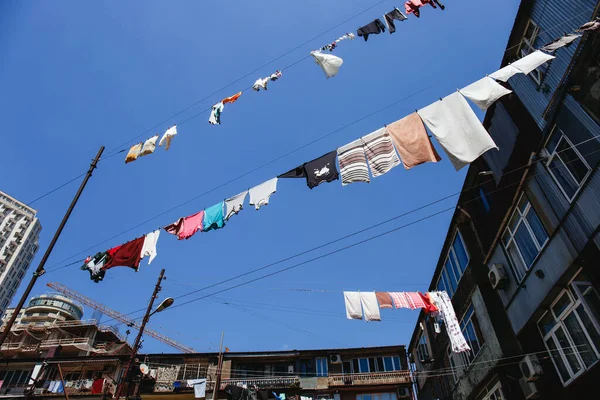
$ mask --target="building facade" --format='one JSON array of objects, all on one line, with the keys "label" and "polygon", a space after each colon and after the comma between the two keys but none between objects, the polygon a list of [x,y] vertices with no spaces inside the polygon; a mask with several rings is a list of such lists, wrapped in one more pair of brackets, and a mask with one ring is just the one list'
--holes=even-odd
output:
[{"label": "building facade", "polygon": [[[27,306],[21,309],[14,323],[24,325],[50,325],[59,322],[81,320],[84,312],[83,306],[66,297],[59,294],[44,294],[39,296],[31,298]],[[0,329],[4,329],[5,324],[8,323],[14,312],[14,308],[7,308],[1,319],[2,325]]]},{"label": "building facade", "polygon": [[[471,348],[469,353],[453,354],[448,351],[447,337],[428,316],[421,314],[408,348],[415,368],[419,399],[510,399],[537,398],[548,399],[587,398],[594,393],[594,381],[600,379],[600,239],[600,175],[597,170],[600,159],[600,33],[587,32],[571,46],[557,50],[554,59],[528,75],[516,74],[506,85],[514,92],[499,101],[486,112],[484,125],[501,150],[488,152],[470,166],[430,288],[447,291],[451,296],[463,332]],[[503,66],[593,19],[599,8],[598,0],[530,0],[520,5],[502,62]]]},{"label": "building facade", "polygon": [[38,249],[38,240],[41,229],[41,225],[36,217],[36,210],[19,201],[5,193],[0,191],[0,315],[4,313],[11,301]]}]

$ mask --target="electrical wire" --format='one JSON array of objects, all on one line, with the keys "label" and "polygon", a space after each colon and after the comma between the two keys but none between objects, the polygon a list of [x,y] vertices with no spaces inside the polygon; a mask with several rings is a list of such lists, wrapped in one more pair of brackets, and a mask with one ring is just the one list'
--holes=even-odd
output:
[{"label": "electrical wire", "polygon": [[33,200],[26,203],[29,206],[38,201],[55,192],[75,181],[80,178],[86,175],[87,171],[83,173],[58,186],[51,190],[41,195]]}]

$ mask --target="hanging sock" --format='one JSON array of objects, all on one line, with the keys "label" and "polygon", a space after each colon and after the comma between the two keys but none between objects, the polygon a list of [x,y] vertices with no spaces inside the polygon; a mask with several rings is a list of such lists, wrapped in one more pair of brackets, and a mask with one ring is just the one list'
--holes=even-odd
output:
[{"label": "hanging sock", "polygon": [[159,135],[158,134],[146,140],[143,145],[140,155],[141,156],[143,156],[151,154],[155,151],[156,147],[156,143],[158,139]]},{"label": "hanging sock", "polygon": [[224,205],[223,201],[204,210],[203,228],[202,231],[205,232],[222,228],[225,224],[223,211]]},{"label": "hanging sock", "polygon": [[499,81],[506,82],[513,76],[518,73],[522,73],[522,71],[521,71],[510,64],[506,66],[497,71],[490,75],[489,76],[489,77]]},{"label": "hanging sock", "polygon": [[376,297],[380,308],[393,308],[392,304],[392,300],[390,294],[387,292],[376,292]]},{"label": "hanging sock", "polygon": [[539,49],[548,52],[553,52],[560,48],[564,47],[568,47],[571,43],[581,37],[583,35],[573,34],[568,34],[547,44]]},{"label": "hanging sock", "polygon": [[344,296],[345,304],[347,319],[362,319],[361,301],[360,292],[343,292]]},{"label": "hanging sock", "polygon": [[441,159],[431,142],[421,119],[416,112],[386,126],[386,131],[391,137],[399,154],[405,169],[408,170],[415,166],[428,162],[439,162]]},{"label": "hanging sock", "polygon": [[418,111],[420,117],[442,146],[456,170],[459,170],[473,161],[490,149],[498,149],[498,148],[460,92],[456,92]]},{"label": "hanging sock", "polygon": [[462,95],[470,100],[478,106],[481,110],[485,111],[496,101],[500,98],[513,92],[510,90],[505,88],[489,77],[485,77],[459,90]]},{"label": "hanging sock", "polygon": [[225,104],[229,103],[233,103],[239,99],[239,98],[242,94],[242,92],[239,92],[234,95],[223,99],[221,102],[221,103]]},{"label": "hanging sock", "polygon": [[339,179],[339,174],[335,163],[336,151],[332,151],[318,158],[303,164],[283,174],[278,176],[278,178],[306,178],[307,186],[311,189],[319,185],[324,182],[330,182]]},{"label": "hanging sock", "polygon": [[83,265],[80,269],[89,271],[91,280],[97,283],[103,280],[105,273],[103,269],[105,263],[107,259],[107,252],[98,252],[95,256],[91,257],[87,257]]},{"label": "hanging sock", "polygon": [[361,138],[365,149],[365,153],[368,160],[369,166],[373,177],[377,177],[386,173],[393,168],[400,164],[400,161],[392,143],[391,139],[385,128],[381,128],[374,132]]},{"label": "hanging sock", "polygon": [[248,191],[244,191],[244,192],[225,200],[225,220],[229,220],[233,215],[237,215],[243,208],[243,204],[248,193]]},{"label": "hanging sock", "polygon": [[272,194],[276,193],[277,182],[278,178],[273,178],[265,182],[250,189],[249,190],[250,199],[249,201],[249,205],[254,205],[256,210],[259,210],[261,207],[269,204],[269,200]]},{"label": "hanging sock", "polygon": [[325,54],[315,51],[310,53],[314,58],[316,63],[321,67],[325,74],[327,79],[336,76],[338,72],[340,67],[343,63],[342,59],[336,56],[329,54]]},{"label": "hanging sock", "polygon": [[160,235],[160,228],[154,231],[145,235],[145,240],[141,252],[141,257],[142,259],[147,256],[149,257],[148,264],[150,264],[157,255],[157,251],[156,247],[158,239]]},{"label": "hanging sock", "polygon": [[549,55],[538,50],[512,63],[511,65],[516,68],[523,72],[524,74],[528,74],[546,62],[555,58],[555,56]]},{"label": "hanging sock", "polygon": [[376,295],[374,292],[360,292],[361,303],[366,321],[381,321],[380,313]]},{"label": "hanging sock", "polygon": [[393,10],[389,12],[384,15],[384,23],[385,21],[387,27],[390,34],[394,33],[396,30],[394,22],[394,20],[405,21],[407,18],[399,9],[395,7],[394,10]]},{"label": "hanging sock", "polygon": [[138,143],[138,144],[132,146],[129,151],[126,157],[125,163],[127,164],[127,163],[135,161],[139,156],[142,149],[143,144],[142,143]]},{"label": "hanging sock", "polygon": [[168,129],[164,134],[160,140],[159,142],[159,146],[163,146],[164,144],[165,150],[169,150],[171,142],[173,138],[177,133],[177,130],[176,125],[174,125]]},{"label": "hanging sock", "polygon": [[211,115],[210,113],[209,119],[209,123],[213,125],[219,125],[220,123],[220,117],[222,112],[224,108],[224,104],[221,102],[218,103],[212,106]]},{"label": "hanging sock", "polygon": [[444,322],[450,340],[452,351],[457,353],[471,350],[463,335],[453,307],[450,299],[446,292],[429,292],[428,294],[432,301],[439,310],[439,312]]},{"label": "hanging sock", "polygon": [[163,228],[167,233],[173,234],[177,236],[179,240],[187,239],[194,235],[198,230],[202,231],[203,228],[204,210],[197,213],[184,218],[181,218],[175,222]]},{"label": "hanging sock", "polygon": [[357,34],[360,37],[364,37],[364,41],[367,42],[369,34],[379,34],[385,31],[385,27],[383,23],[379,19],[375,19],[370,23],[358,29]]},{"label": "hanging sock", "polygon": [[579,32],[594,31],[599,29],[600,27],[600,18],[596,18],[595,20],[591,21],[588,22],[579,27],[575,32]]},{"label": "hanging sock", "polygon": [[111,268],[119,266],[128,267],[138,270],[141,258],[142,250],[145,238],[144,236],[107,250],[107,259],[102,269],[104,271]]},{"label": "hanging sock", "polygon": [[369,171],[362,141],[359,139],[337,149],[341,176],[343,186],[357,182],[370,182]]}]

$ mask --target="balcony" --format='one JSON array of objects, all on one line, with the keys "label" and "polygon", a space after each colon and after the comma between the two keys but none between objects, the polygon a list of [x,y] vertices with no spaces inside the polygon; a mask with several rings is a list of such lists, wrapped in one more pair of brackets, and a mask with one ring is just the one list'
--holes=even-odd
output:
[{"label": "balcony", "polygon": [[[222,380],[221,382],[220,389],[224,390],[227,385],[231,385],[240,386],[244,384],[248,386],[255,386],[259,389],[276,389],[299,388],[299,376],[293,376],[291,377],[279,377],[255,379],[249,378],[242,378]],[[207,390],[213,390],[215,382],[210,380],[207,384]]]},{"label": "balcony", "polygon": [[76,345],[86,345],[91,346],[91,339],[86,337],[80,337],[78,338],[51,339],[44,340],[40,343],[40,347],[53,347],[61,345],[61,346]]},{"label": "balcony", "polygon": [[343,374],[329,375],[328,380],[329,387],[350,386],[373,385],[400,384],[404,384],[411,383],[410,373],[407,371],[396,371],[392,372],[361,373],[355,374]]}]

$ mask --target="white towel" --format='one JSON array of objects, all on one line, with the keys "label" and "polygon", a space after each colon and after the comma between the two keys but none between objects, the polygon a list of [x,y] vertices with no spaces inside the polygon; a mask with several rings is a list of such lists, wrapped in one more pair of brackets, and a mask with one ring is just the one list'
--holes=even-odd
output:
[{"label": "white towel", "polygon": [[144,243],[142,249],[141,254],[141,258],[144,258],[145,256],[149,256],[148,264],[150,264],[157,254],[157,250],[156,247],[159,236],[161,231],[162,230],[158,229],[154,231],[145,235]]},{"label": "white towel", "polygon": [[166,131],[162,137],[159,142],[159,146],[163,146],[164,144],[165,150],[169,150],[171,142],[173,138],[177,133],[177,130],[176,125],[174,125]]},{"label": "white towel", "polygon": [[250,195],[249,204],[254,205],[256,210],[259,210],[261,206],[267,205],[269,202],[270,196],[276,192],[278,178],[274,178],[267,181],[248,190]]},{"label": "white towel", "polygon": [[489,77],[485,77],[459,90],[459,92],[477,105],[478,107],[484,111],[488,109],[493,103],[503,96],[513,92],[510,90],[505,88]]},{"label": "white towel", "polygon": [[522,71],[521,71],[510,64],[506,66],[497,71],[490,75],[488,76],[490,77],[497,80],[504,82],[506,82],[514,75],[518,73],[522,73]]},{"label": "white towel", "polygon": [[380,312],[378,303],[375,292],[360,292],[360,296],[362,307],[364,312],[365,320],[368,321],[381,321]]},{"label": "white towel", "polygon": [[248,193],[247,190],[243,192],[225,200],[225,220],[229,220],[232,216],[238,214],[243,208],[243,204]]},{"label": "white towel", "polygon": [[512,66],[518,69],[524,73],[524,74],[528,74],[546,62],[550,60],[555,58],[555,56],[550,55],[538,50],[512,63]]},{"label": "white towel", "polygon": [[419,115],[438,141],[447,154],[455,169],[459,170],[473,161],[490,149],[498,149],[494,142],[460,92],[456,92],[418,111]]},{"label": "white towel", "polygon": [[194,397],[197,398],[204,398],[206,397],[205,393],[206,389],[206,379],[193,379],[191,380],[187,380],[187,383],[188,387],[193,387],[194,389]]},{"label": "white towel", "polygon": [[340,67],[343,63],[343,60],[339,57],[335,56],[331,54],[324,54],[317,51],[314,51],[310,53],[314,58],[317,64],[321,67],[325,74],[327,78],[334,77],[338,72]]},{"label": "white towel", "polygon": [[553,52],[560,48],[565,46],[571,43],[583,35],[575,34],[568,34],[543,46],[541,49],[542,50],[550,52]]},{"label": "white towel", "polygon": [[156,143],[159,135],[158,134],[146,140],[143,145],[142,149],[140,153],[140,156],[144,156],[150,154],[154,152],[156,147]]},{"label": "white towel", "polygon": [[361,301],[361,297],[359,292],[344,292],[344,297],[346,310],[346,314],[348,319],[362,319]]}]

